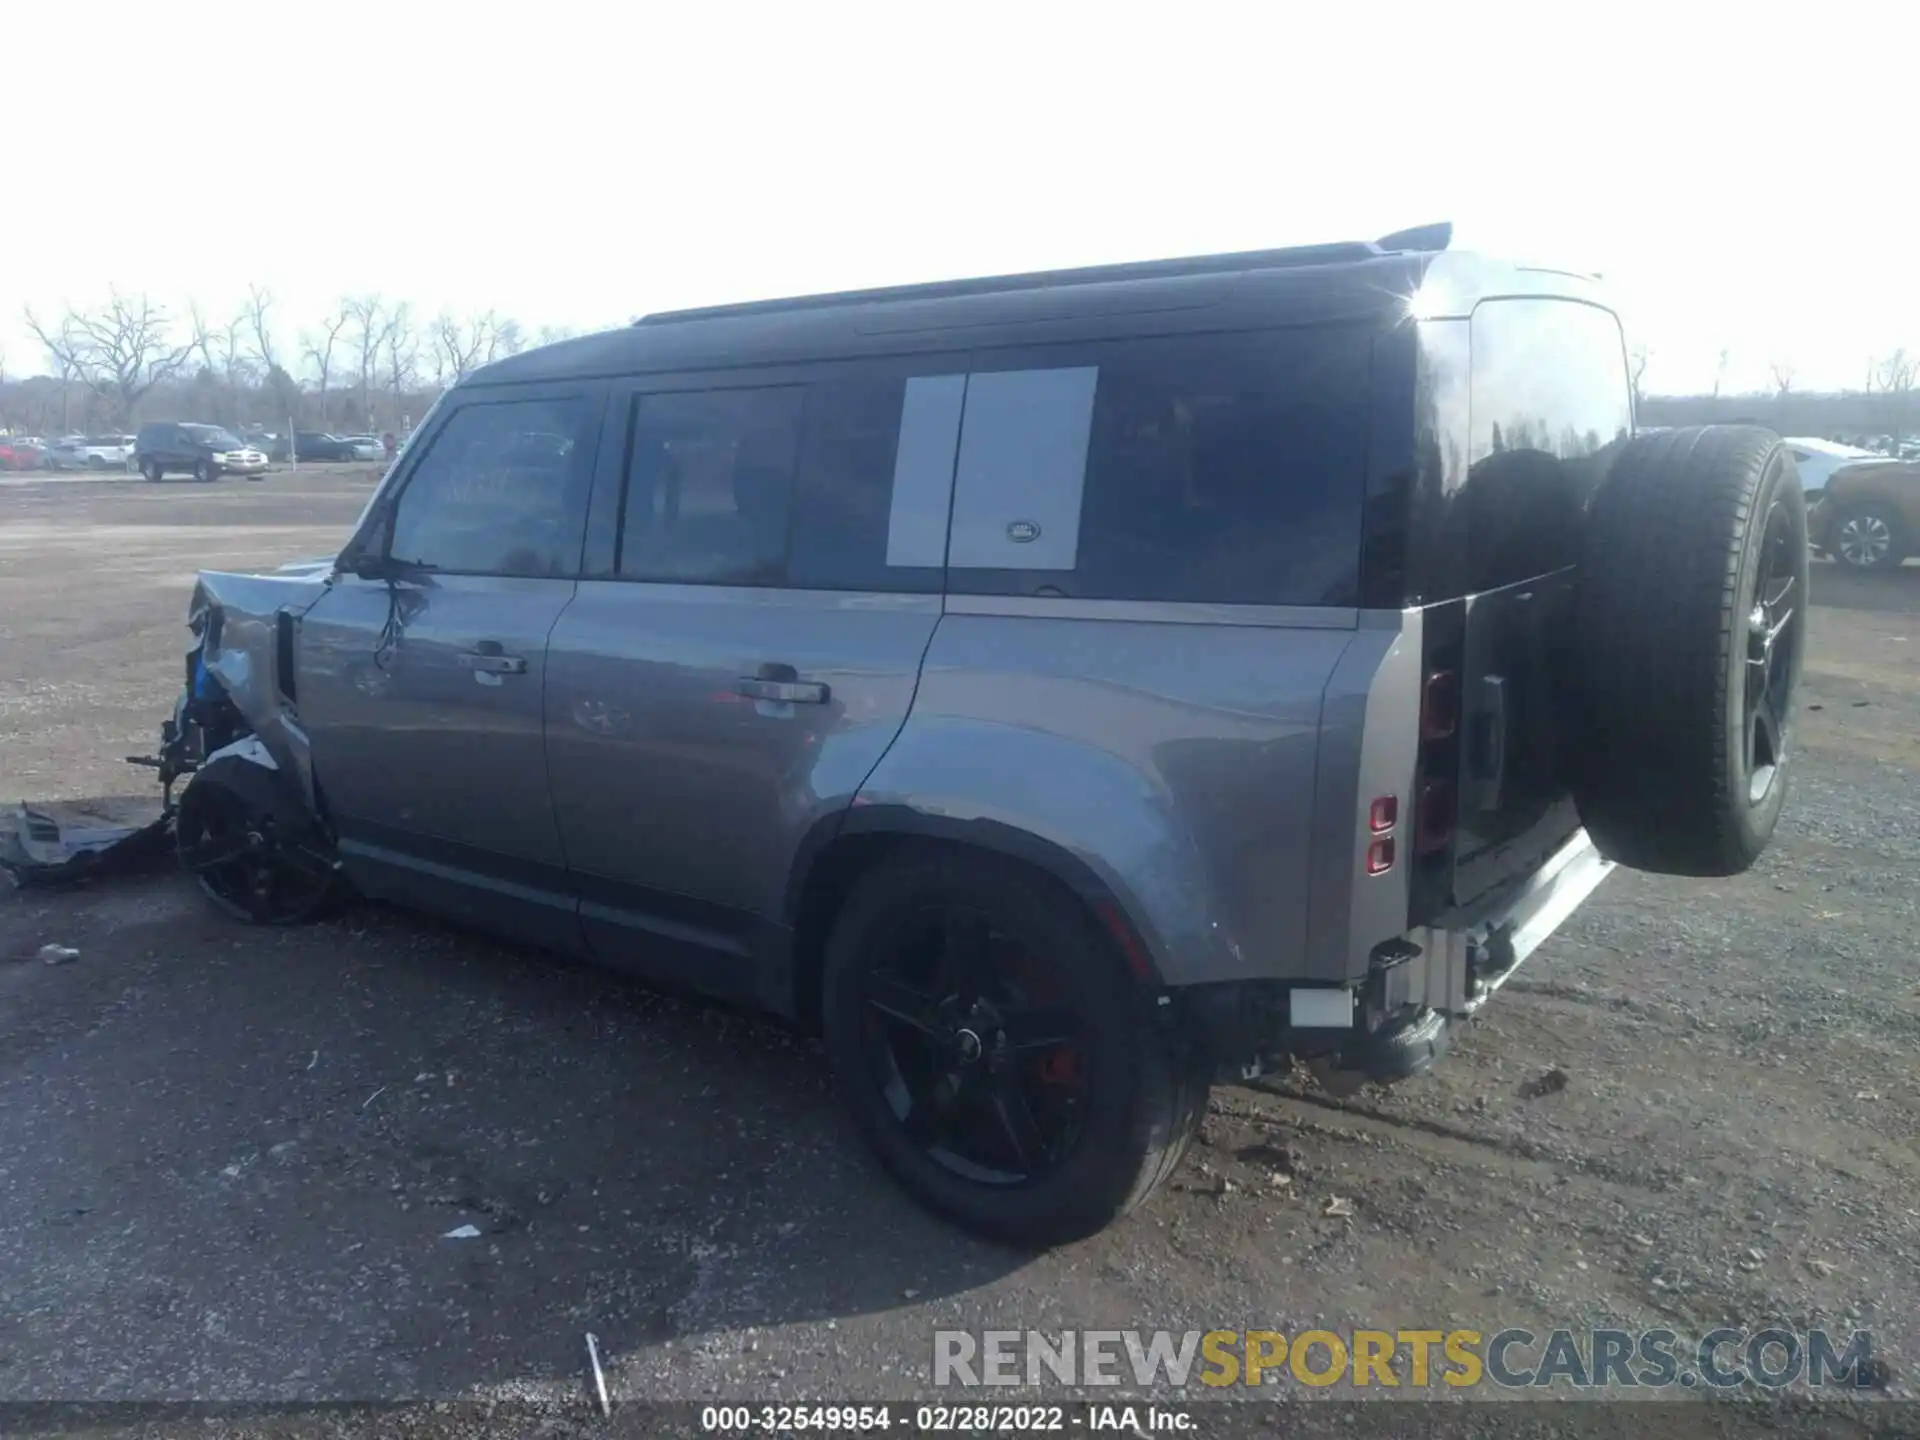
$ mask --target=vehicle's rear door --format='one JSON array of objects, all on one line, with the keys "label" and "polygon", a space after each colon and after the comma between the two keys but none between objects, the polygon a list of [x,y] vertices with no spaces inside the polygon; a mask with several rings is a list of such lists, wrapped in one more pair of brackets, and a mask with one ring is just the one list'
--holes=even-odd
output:
[{"label": "vehicle's rear door", "polygon": [[1555,676],[1570,662],[1568,630],[1580,528],[1587,500],[1632,429],[1631,397],[1620,325],[1611,311],[1570,299],[1530,297],[1482,301],[1465,324],[1470,356],[1465,479],[1449,498],[1442,536],[1456,612],[1431,616],[1429,644],[1453,653],[1432,656],[1430,670],[1458,675],[1441,692],[1458,714],[1440,723],[1457,727],[1449,774],[1435,779],[1453,788],[1422,805],[1421,820],[1438,823],[1452,810],[1451,899],[1464,905],[1533,870],[1578,828],[1579,820],[1566,785]]},{"label": "vehicle's rear door", "polygon": [[488,927],[558,949],[580,949],[547,775],[542,718],[549,635],[575,591],[605,394],[598,385],[528,387],[455,396],[398,481],[390,519],[378,522],[378,552],[405,564],[396,580],[340,576],[301,621],[298,704],[312,744],[316,777],[350,872],[367,891],[482,920]]},{"label": "vehicle's rear door", "polygon": [[751,994],[767,977],[758,943],[776,934],[797,855],[807,837],[846,808],[904,722],[939,611],[949,504],[965,380],[963,358],[935,356],[655,379],[614,391],[589,542],[589,572],[554,632],[547,689],[547,755],[561,831],[588,938],[598,957],[716,993]]}]

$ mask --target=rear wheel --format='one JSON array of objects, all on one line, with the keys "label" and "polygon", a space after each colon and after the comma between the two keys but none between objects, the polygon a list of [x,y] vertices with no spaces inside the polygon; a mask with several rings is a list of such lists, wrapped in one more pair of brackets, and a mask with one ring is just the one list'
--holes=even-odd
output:
[{"label": "rear wheel", "polygon": [[150,460],[143,463],[140,468],[141,472],[146,480],[156,484],[162,480],[164,473],[163,467],[158,461]]},{"label": "rear wheel", "polygon": [[1020,1245],[1050,1245],[1092,1234],[1138,1204],[1173,1170],[1203,1116],[1210,1073],[1150,1009],[1078,902],[1043,875],[996,856],[926,849],[883,862],[854,888],[831,935],[823,980],[823,1029],[839,1087],[859,1126],[889,1171],[923,1204],[975,1232]]},{"label": "rear wheel", "polygon": [[1889,508],[1875,502],[1852,505],[1835,518],[1830,528],[1831,551],[1838,560],[1851,568],[1867,570],[1891,569],[1900,565],[1906,556],[1900,518]]},{"label": "rear wheel", "polygon": [[195,463],[192,473],[195,480],[204,483],[214,481],[217,477],[217,472],[211,464],[203,460]]},{"label": "rear wheel", "polygon": [[1754,427],[1715,426],[1656,433],[1628,443],[1592,502],[1583,538],[1572,643],[1564,654],[1569,778],[1583,820],[1600,851],[1627,866],[1676,875],[1725,876],[1748,869],[1772,836],[1786,793],[1797,685],[1804,654],[1808,583],[1807,511],[1798,478],[1777,435]]}]

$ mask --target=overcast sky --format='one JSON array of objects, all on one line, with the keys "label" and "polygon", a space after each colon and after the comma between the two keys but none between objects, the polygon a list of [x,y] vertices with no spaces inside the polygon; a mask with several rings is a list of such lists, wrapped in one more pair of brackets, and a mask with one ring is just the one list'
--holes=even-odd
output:
[{"label": "overcast sky", "polygon": [[287,344],[344,293],[384,292],[426,312],[498,310],[525,325],[603,326],[657,308],[853,286],[1380,235],[1414,223],[1452,219],[1458,246],[1601,271],[1617,286],[1632,335],[1652,348],[1651,389],[1706,389],[1728,349],[1727,389],[1766,385],[1771,360],[1796,365],[1801,388],[1859,385],[1870,355],[1920,346],[1920,22],[1911,6],[1753,6],[1670,4],[1356,5],[1051,4],[729,5],[718,3],[531,5],[100,3],[79,8],[16,0],[7,10],[0,114],[10,198],[0,210],[0,343],[11,375],[43,368],[20,311],[96,302],[111,284],[167,303],[230,311],[256,281],[278,296]]}]

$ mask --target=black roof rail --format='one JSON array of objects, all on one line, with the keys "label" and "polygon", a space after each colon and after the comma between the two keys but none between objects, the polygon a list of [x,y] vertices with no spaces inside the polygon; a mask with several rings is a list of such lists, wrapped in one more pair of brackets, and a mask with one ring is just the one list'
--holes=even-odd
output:
[{"label": "black roof rail", "polygon": [[633,322],[637,326],[827,308],[868,303],[939,299],[1076,285],[1338,263],[1375,258],[1392,250],[1443,250],[1451,234],[1451,225],[1441,224],[1398,232],[1379,242],[1343,242],[977,278],[857,290],[666,311],[643,316]]}]

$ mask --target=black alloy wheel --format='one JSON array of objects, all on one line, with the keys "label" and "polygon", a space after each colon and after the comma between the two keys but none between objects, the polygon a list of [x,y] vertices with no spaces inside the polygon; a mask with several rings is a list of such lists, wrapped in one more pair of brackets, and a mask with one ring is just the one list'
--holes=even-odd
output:
[{"label": "black alloy wheel", "polygon": [[862,875],[841,905],[827,943],[820,997],[823,1036],[841,1094],[870,1145],[895,1179],[923,1205],[977,1233],[1025,1247],[1056,1244],[1093,1234],[1138,1204],[1172,1173],[1204,1114],[1211,1070],[1145,977],[1133,970],[1082,898],[1046,873],[1004,856],[968,848],[913,845],[893,853]]},{"label": "black alloy wheel", "polygon": [[180,861],[215,906],[235,918],[262,925],[287,925],[311,918],[325,908],[337,892],[337,876],[331,858],[305,837],[285,835],[272,816],[260,813],[237,789],[198,775],[182,796],[176,827]]},{"label": "black alloy wheel", "polygon": [[1071,976],[1014,936],[995,929],[990,916],[958,903],[909,912],[879,939],[858,982],[865,1007],[863,1038],[871,1077],[906,1134],[929,1159],[969,1181],[997,1185],[1032,1184],[1055,1170],[1081,1136],[1085,1102],[1082,1022],[1075,1016]]},{"label": "black alloy wheel", "polygon": [[1760,545],[1753,600],[1747,619],[1746,666],[1743,706],[1748,803],[1757,806],[1765,800],[1786,759],[1792,683],[1805,626],[1805,597],[1798,592],[1795,550],[1805,548],[1782,500],[1776,498],[1769,508]]}]

